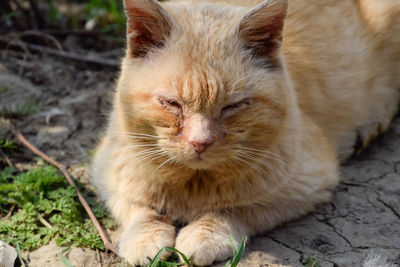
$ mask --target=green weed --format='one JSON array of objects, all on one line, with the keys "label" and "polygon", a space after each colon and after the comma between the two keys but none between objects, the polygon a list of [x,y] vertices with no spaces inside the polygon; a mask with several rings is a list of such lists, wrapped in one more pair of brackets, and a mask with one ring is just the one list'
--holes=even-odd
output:
[{"label": "green weed", "polygon": [[65,255],[68,254],[71,248],[71,246],[69,246],[63,250],[62,251],[61,261],[63,262],[64,266],[69,267],[74,267],[74,266]]},{"label": "green weed", "polygon": [[0,111],[0,116],[11,117],[21,117],[31,115],[41,110],[42,108],[42,104],[32,98],[24,103],[16,106],[12,108],[3,107]]},{"label": "green weed", "polygon": [[13,113],[20,116],[24,116],[33,114],[37,112],[42,109],[42,105],[38,102],[36,100],[30,99],[32,100],[29,100],[23,104],[16,107],[15,111]]},{"label": "green weed", "polygon": [[13,141],[6,139],[2,139],[4,138],[0,137],[0,150],[1,148],[10,149],[16,149],[17,147]]},{"label": "green weed", "polygon": [[[72,245],[94,249],[104,249],[104,246],[95,228],[80,205],[77,196],[75,189],[67,184],[64,177],[60,176],[55,168],[50,166],[36,168],[24,173],[16,173],[15,169],[8,167],[0,172],[0,213],[6,214],[5,212],[14,206],[18,209],[9,219],[0,220],[0,239],[14,246],[18,244],[25,250],[32,250],[38,248],[54,239],[58,245],[63,246]],[[108,226],[112,224],[108,218],[106,210],[92,198],[90,203],[95,214],[100,220]]]},{"label": "green weed", "polygon": [[[191,256],[189,257],[180,251],[175,248],[171,247],[164,247],[159,251],[151,262],[149,266],[150,267],[169,267],[180,266],[186,264],[186,266],[190,267],[194,266],[190,263]],[[234,253],[232,261],[232,264],[230,260],[225,264],[225,267],[236,267],[243,255],[245,249],[245,245],[248,237],[244,237],[241,242],[239,248],[237,247],[236,243],[232,237],[230,235],[230,239],[231,243]],[[178,254],[182,257],[183,261],[182,263],[176,262],[164,261],[160,259],[163,253],[168,250],[174,252]]]},{"label": "green weed", "polygon": [[52,25],[56,25],[60,18],[60,13],[57,8],[56,3],[55,5],[54,0],[51,0],[49,4],[48,14],[51,26]]},{"label": "green weed", "polygon": [[232,245],[234,252],[232,262],[231,264],[229,260],[225,265],[225,267],[236,267],[243,255],[245,249],[245,245],[247,240],[247,237],[244,237],[241,242],[240,245],[240,247],[238,248],[235,241],[231,235],[230,237],[231,245]]},{"label": "green weed", "polygon": [[316,258],[309,257],[305,259],[304,266],[307,267],[320,267],[320,262],[315,259]]},{"label": "green weed", "polygon": [[6,21],[14,17],[18,17],[20,14],[20,12],[18,11],[15,11],[11,12],[7,14],[2,15],[0,18],[0,22]]},{"label": "green weed", "polygon": [[90,0],[85,6],[85,10],[88,16],[88,21],[93,21],[93,23],[98,25],[97,29],[98,28],[100,32],[105,34],[114,33],[122,33],[125,29],[125,21],[126,21],[123,9],[122,1],[112,0]]},{"label": "green weed", "polygon": [[17,255],[19,260],[22,267],[26,267],[25,263],[22,256],[20,247],[18,243],[17,242],[16,249]]},{"label": "green weed", "polygon": [[[17,145],[12,141],[7,139],[4,139],[1,135],[0,138],[0,162],[3,162],[9,165],[12,165],[11,161],[8,158],[6,154],[11,151],[17,149]],[[0,164],[0,168],[1,168],[2,165]]]}]

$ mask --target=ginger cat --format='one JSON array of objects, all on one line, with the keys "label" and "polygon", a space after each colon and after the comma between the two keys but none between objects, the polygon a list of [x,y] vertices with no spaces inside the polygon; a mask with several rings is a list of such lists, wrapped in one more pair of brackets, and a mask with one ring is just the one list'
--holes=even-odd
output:
[{"label": "ginger cat", "polygon": [[306,0],[232,1],[226,4],[198,2],[168,2],[160,4],[153,0],[124,0],[127,17],[127,49],[115,94],[113,109],[106,132],[98,148],[92,167],[92,181],[123,229],[119,247],[120,255],[133,264],[147,265],[162,246],[174,246],[192,258],[193,265],[203,266],[227,259],[232,253],[229,234],[237,240],[264,232],[283,222],[297,218],[313,210],[316,205],[330,199],[331,191],[338,182],[338,161],[343,160],[386,129],[397,107],[398,93],[396,89],[400,84],[400,0]]}]

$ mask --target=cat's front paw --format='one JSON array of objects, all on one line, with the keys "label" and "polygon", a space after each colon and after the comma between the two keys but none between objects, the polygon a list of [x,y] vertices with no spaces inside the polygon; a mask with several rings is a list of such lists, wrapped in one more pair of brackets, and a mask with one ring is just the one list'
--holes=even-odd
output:
[{"label": "cat's front paw", "polygon": [[219,232],[209,228],[203,228],[198,223],[193,225],[189,225],[181,229],[177,237],[175,247],[189,257],[191,256],[191,263],[197,266],[204,266],[211,265],[215,261],[222,261],[227,259],[232,256],[233,252],[229,237],[229,234]]},{"label": "cat's front paw", "polygon": [[[148,266],[160,249],[167,246],[173,247],[175,240],[175,229],[172,225],[164,223],[156,223],[154,224],[149,223],[138,226],[125,230],[119,242],[119,255],[133,265]],[[167,252],[163,254],[162,258],[163,260],[169,256]]]}]

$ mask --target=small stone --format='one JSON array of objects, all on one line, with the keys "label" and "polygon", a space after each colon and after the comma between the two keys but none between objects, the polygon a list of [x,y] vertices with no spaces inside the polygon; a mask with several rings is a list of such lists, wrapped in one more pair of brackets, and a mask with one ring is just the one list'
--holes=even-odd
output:
[{"label": "small stone", "polygon": [[17,257],[17,253],[15,249],[7,244],[3,241],[0,240],[0,267],[13,267],[16,259]]}]

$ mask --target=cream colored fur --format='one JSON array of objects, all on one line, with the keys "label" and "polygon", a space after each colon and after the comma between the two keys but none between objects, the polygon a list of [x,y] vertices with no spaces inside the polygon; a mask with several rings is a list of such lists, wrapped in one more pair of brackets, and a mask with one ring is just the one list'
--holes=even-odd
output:
[{"label": "cream colored fur", "polygon": [[[396,89],[400,84],[400,3],[396,0],[327,0],[291,0],[281,39],[280,21],[285,17],[287,1],[281,0],[272,1],[250,9],[261,1],[225,1],[233,5],[190,2],[163,3],[162,10],[155,2],[148,0],[125,0],[128,19],[128,48],[116,90],[113,111],[105,134],[97,150],[92,167],[92,182],[123,229],[119,247],[120,254],[133,264],[147,265],[163,246],[174,246],[188,255],[193,255],[192,263],[202,266],[226,259],[232,254],[229,234],[237,240],[264,232],[283,222],[297,218],[313,210],[315,206],[330,199],[331,191],[338,182],[338,159],[343,160],[359,148],[363,148],[374,137],[386,129],[397,107],[398,95]],[[267,55],[253,57],[259,47]],[[267,45],[261,46],[258,38],[263,38]],[[257,30],[264,27],[267,34]]]}]

